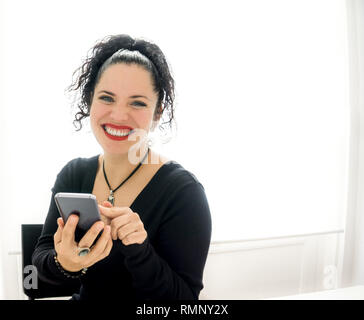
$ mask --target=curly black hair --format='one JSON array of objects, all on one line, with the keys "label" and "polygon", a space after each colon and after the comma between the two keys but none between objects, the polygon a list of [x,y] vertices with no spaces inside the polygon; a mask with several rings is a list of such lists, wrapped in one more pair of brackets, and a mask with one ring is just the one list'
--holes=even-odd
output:
[{"label": "curly black hair", "polygon": [[66,90],[79,92],[79,99],[75,102],[79,110],[75,115],[74,126],[77,121],[80,127],[76,131],[82,130],[82,120],[90,115],[90,111],[94,90],[102,74],[109,65],[117,63],[136,64],[141,66],[151,73],[153,81],[154,90],[158,95],[158,99],[153,120],[159,120],[163,114],[167,114],[167,120],[158,126],[162,131],[167,123],[171,129],[174,118],[175,82],[170,72],[170,68],[162,51],[156,44],[142,39],[134,38],[125,34],[107,36],[100,40],[90,49],[86,58],[82,65],[74,71],[72,77],[76,75],[76,79],[72,83]]}]

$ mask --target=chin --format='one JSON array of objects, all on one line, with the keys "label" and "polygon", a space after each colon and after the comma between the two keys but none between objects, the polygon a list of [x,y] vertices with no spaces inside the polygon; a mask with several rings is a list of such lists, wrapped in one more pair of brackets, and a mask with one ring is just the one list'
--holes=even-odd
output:
[{"label": "chin", "polygon": [[128,153],[130,147],[121,147],[117,148],[108,146],[102,146],[104,153],[116,155],[124,155]]}]

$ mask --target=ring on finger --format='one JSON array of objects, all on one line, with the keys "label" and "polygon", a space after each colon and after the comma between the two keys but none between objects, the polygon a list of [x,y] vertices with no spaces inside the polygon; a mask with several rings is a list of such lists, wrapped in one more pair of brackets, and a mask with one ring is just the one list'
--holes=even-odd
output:
[{"label": "ring on finger", "polygon": [[78,256],[83,256],[87,255],[90,251],[90,248],[88,247],[78,247]]}]

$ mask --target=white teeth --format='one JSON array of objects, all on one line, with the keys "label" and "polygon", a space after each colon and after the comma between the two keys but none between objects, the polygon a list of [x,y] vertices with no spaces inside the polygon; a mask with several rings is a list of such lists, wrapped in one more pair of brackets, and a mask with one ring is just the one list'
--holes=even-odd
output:
[{"label": "white teeth", "polygon": [[132,131],[130,130],[126,130],[118,131],[120,130],[111,129],[107,127],[105,127],[106,132],[110,134],[111,135],[115,136],[119,136],[120,137],[130,135],[128,134]]}]

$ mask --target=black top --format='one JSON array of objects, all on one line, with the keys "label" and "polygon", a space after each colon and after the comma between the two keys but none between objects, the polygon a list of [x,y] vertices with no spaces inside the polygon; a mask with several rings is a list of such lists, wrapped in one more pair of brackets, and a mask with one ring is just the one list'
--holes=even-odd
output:
[{"label": "black top", "polygon": [[203,186],[192,173],[186,170],[177,162],[169,161],[160,168],[129,207],[140,216],[148,235],[145,241],[141,244],[124,245],[120,240],[115,240],[109,256],[88,268],[87,274],[78,279],[67,278],[57,267],[53,258],[55,254],[53,236],[57,229],[57,219],[60,215],[54,200],[54,195],[58,192],[92,193],[98,167],[98,155],[90,158],[77,158],[70,161],[59,173],[52,189],[52,196],[47,217],[32,258],[33,265],[37,267],[38,275],[42,280],[59,285],[81,281],[80,293],[73,296],[74,299],[120,299],[127,300],[182,299],[187,300],[198,299],[200,292],[203,288],[203,273],[211,238],[211,219],[209,207]]}]

